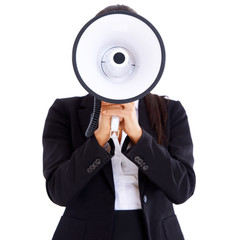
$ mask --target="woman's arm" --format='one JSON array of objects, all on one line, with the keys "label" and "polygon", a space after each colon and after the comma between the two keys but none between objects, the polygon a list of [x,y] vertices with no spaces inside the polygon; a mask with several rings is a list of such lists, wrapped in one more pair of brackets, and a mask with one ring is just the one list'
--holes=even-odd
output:
[{"label": "woman's arm", "polygon": [[76,195],[80,193],[94,175],[113,157],[103,149],[98,143],[94,135],[85,141],[86,142],[74,151],[72,147],[72,138],[71,134],[70,123],[61,100],[56,100],[50,109],[46,120],[43,135],[43,146],[44,150],[43,155],[43,170],[46,181],[46,186],[48,194],[51,200],[57,204],[65,207]]},{"label": "woman's arm", "polygon": [[193,168],[194,159],[193,158],[193,146],[186,113],[180,102],[175,102],[175,107],[174,105],[170,115],[170,121],[169,144],[168,150],[164,147],[158,144],[153,137],[143,130],[143,133],[139,141],[129,150],[124,153],[130,160],[136,164],[139,168],[149,179],[151,181],[161,189],[171,201],[177,204],[184,202],[193,194],[195,186],[195,176]]}]

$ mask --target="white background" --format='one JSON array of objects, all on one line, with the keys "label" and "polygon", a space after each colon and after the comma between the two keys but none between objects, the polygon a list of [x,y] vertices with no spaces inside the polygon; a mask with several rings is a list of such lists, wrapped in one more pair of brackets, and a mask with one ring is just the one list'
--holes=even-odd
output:
[{"label": "white background", "polygon": [[75,77],[71,61],[71,54],[73,42],[80,28],[99,11],[109,5],[117,3],[127,4],[151,22],[159,31],[163,38],[166,47],[167,59],[166,66],[162,79],[153,92],[166,95],[173,99],[180,100],[187,111],[194,142],[195,166],[197,177],[196,193],[188,202],[175,207],[186,240],[236,240],[240,239],[239,225],[240,203],[239,154],[239,95],[240,27],[239,1],[229,0],[156,0],[141,1],[129,0],[120,2],[103,0],[99,1],[53,0],[21,0],[9,0],[0,2],[0,110],[1,114],[0,123],[1,148],[0,153],[1,168],[0,181],[0,216],[1,222],[0,239],[47,240],[51,238],[64,208],[55,205],[48,199],[45,189],[45,183],[42,173],[42,152],[41,137],[47,111],[56,98],[86,95]]}]

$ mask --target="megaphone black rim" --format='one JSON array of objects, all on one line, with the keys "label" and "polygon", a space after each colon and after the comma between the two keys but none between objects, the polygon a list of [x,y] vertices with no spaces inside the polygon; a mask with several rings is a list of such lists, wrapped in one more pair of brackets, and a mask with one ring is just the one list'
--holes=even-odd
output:
[{"label": "megaphone black rim", "polygon": [[[166,57],[164,44],[162,39],[158,31],[157,30],[148,20],[141,16],[137,14],[131,12],[125,11],[112,11],[105,14],[102,14],[93,18],[85,24],[78,34],[74,42],[72,54],[72,61],[75,74],[78,80],[85,90],[98,99],[106,102],[117,103],[125,103],[134,101],[142,98],[152,91],[152,89],[156,86],[160,79],[162,75],[164,70]],[[161,63],[158,74],[157,74],[156,78],[149,88],[140,94],[131,98],[125,99],[116,100],[116,99],[107,98],[98,94],[88,87],[82,78],[78,70],[77,65],[76,57],[77,51],[77,47],[80,40],[86,29],[94,22],[100,18],[113,14],[124,14],[129,15],[135,17],[139,19],[149,26],[156,36],[158,40],[160,47],[162,56]]]}]

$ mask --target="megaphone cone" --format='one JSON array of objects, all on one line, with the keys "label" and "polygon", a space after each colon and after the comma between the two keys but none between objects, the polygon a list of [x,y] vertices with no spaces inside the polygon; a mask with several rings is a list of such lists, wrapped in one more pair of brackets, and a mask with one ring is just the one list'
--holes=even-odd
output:
[{"label": "megaphone cone", "polygon": [[165,63],[165,51],[163,42],[161,36],[155,28],[149,21],[137,14],[126,11],[115,11],[95,17],[85,24],[78,34],[74,43],[72,57],[74,70],[77,77],[82,86],[93,96],[104,101],[114,103],[127,103],[142,98],[154,88],[160,79],[164,69]]}]

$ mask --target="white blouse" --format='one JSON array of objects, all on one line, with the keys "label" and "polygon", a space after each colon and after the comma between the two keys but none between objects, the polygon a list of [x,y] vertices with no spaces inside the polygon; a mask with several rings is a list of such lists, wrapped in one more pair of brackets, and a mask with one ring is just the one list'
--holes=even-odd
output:
[{"label": "white blouse", "polygon": [[[122,154],[121,149],[125,139],[127,137],[126,132],[122,131],[121,143],[120,144],[117,138],[113,140],[115,147],[115,151],[114,155],[111,160],[112,164],[114,182],[115,190],[115,210],[130,210],[141,209],[140,195],[139,191],[138,174],[138,167],[124,155]],[[136,112],[138,116],[138,101],[135,101]]]}]

